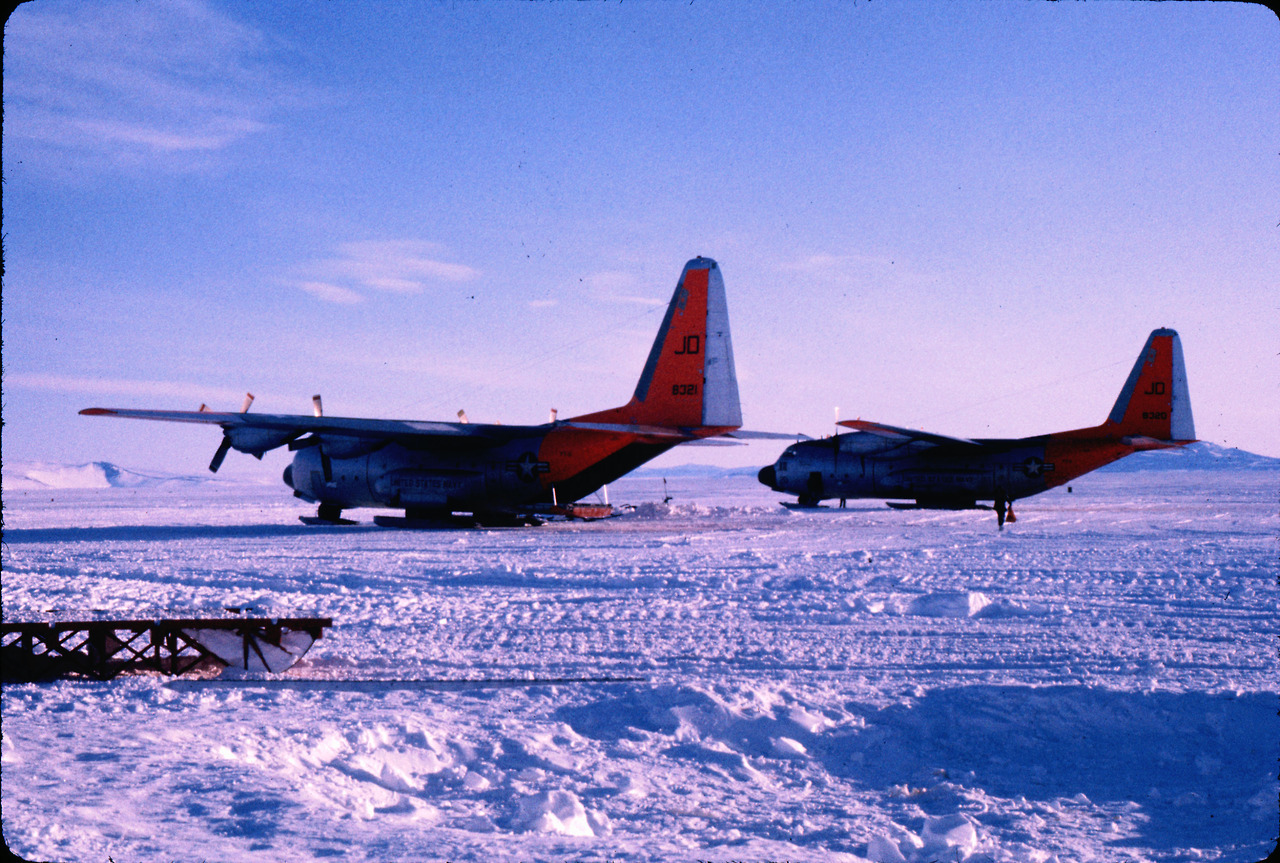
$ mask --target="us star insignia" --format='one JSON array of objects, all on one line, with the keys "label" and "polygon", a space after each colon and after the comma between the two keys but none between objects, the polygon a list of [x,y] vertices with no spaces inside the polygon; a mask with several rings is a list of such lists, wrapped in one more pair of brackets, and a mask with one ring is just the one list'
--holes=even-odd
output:
[{"label": "us star insignia", "polygon": [[533,453],[527,452],[515,461],[507,463],[507,469],[515,471],[523,482],[533,482],[539,474],[549,472],[550,468],[549,463],[544,461],[539,461]]},{"label": "us star insignia", "polygon": [[1031,477],[1041,476],[1044,473],[1054,470],[1054,465],[1051,463],[1046,463],[1042,459],[1035,457],[1030,457],[1023,462],[1023,471],[1026,476]]}]

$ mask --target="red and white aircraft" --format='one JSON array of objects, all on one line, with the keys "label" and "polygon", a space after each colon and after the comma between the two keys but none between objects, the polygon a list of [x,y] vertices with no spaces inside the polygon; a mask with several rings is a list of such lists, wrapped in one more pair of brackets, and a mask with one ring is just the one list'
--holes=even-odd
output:
[{"label": "red and white aircraft", "polygon": [[80,414],[219,425],[224,437],[209,467],[216,472],[230,448],[261,458],[264,452],[286,445],[296,453],[283,478],[297,497],[319,504],[317,517],[303,519],[309,523],[346,523],[341,511],[359,506],[404,509],[405,518],[376,518],[382,524],[404,524],[469,512],[481,523],[515,523],[560,510],[678,444],[733,433],[742,423],[723,278],[716,262],[700,256],[686,263],[631,401],[623,406],[535,426],[322,417],[317,396],[315,416],[258,414],[222,412],[87,408]]},{"label": "red and white aircraft", "polygon": [[898,508],[973,508],[978,500],[993,500],[1001,525],[1014,500],[1034,495],[1137,451],[1182,446],[1196,441],[1180,337],[1173,329],[1152,331],[1106,421],[1098,426],[1017,439],[965,439],[860,420],[840,422],[856,432],[790,445],[774,464],[759,471],[759,481],[774,490],[797,495],[799,507],[815,507],[822,499],[869,498],[908,499],[915,503],[891,503]]}]

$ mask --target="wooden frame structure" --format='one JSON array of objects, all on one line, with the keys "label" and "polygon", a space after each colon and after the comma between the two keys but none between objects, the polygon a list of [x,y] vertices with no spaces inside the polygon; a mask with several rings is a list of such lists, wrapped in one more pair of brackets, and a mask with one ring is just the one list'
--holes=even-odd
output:
[{"label": "wooden frame structure", "polygon": [[333,622],[331,618],[185,618],[153,620],[107,620],[56,622],[0,622],[0,664],[5,682],[44,680],[76,675],[97,680],[109,680],[123,672],[148,670],[176,676],[199,668],[229,666],[273,672],[281,672],[298,660]]}]

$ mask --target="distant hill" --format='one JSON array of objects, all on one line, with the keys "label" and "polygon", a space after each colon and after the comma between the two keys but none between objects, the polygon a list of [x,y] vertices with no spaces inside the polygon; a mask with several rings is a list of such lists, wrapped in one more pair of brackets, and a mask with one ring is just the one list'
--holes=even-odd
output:
[{"label": "distant hill", "polygon": [[648,467],[635,470],[627,475],[631,478],[666,478],[670,479],[687,477],[708,478],[726,478],[742,476],[748,476],[755,477],[763,465],[746,467],[728,468],[710,465],[687,464],[669,467]]},{"label": "distant hill", "polygon": [[204,477],[146,473],[123,468],[108,462],[94,462],[76,465],[27,462],[4,465],[1,486],[7,490],[106,488],[132,488],[151,487],[173,482],[184,483],[196,483],[209,481]]},{"label": "distant hill", "polygon": [[1133,454],[1100,469],[1105,472],[1124,472],[1165,470],[1280,470],[1280,459],[1268,457],[1203,441],[1176,449],[1147,451]]},{"label": "distant hill", "polygon": [[[1124,472],[1178,470],[1280,470],[1280,459],[1268,457],[1207,442],[1199,442],[1182,448],[1141,452],[1126,457],[1099,469],[1103,472]],[[642,478],[663,477],[669,478],[686,477],[723,478],[742,476],[755,476],[761,466],[730,468],[709,465],[688,464],[663,468],[649,467],[633,471],[629,476]]]}]

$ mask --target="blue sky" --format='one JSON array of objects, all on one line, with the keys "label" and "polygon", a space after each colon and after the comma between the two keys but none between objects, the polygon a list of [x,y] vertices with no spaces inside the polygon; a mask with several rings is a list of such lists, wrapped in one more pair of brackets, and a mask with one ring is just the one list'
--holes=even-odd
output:
[{"label": "blue sky", "polygon": [[[464,407],[472,420],[531,424],[626,402],[683,262],[699,253],[718,259],[725,274],[746,426],[755,429],[827,433],[835,413],[966,436],[1023,436],[1101,422],[1150,329],[1172,326],[1182,334],[1199,437],[1280,457],[1280,289],[1280,21],[1262,6],[1241,4],[811,3],[95,3],[37,0],[17,8],[4,30],[3,458],[202,472],[219,439],[215,429],[77,417],[84,406],[236,409],[248,389],[262,412],[307,413],[317,391],[330,415],[447,419]],[[768,464],[782,444],[676,450],[661,463]],[[289,456],[275,452],[262,464],[234,454],[224,472],[278,474]]]}]

